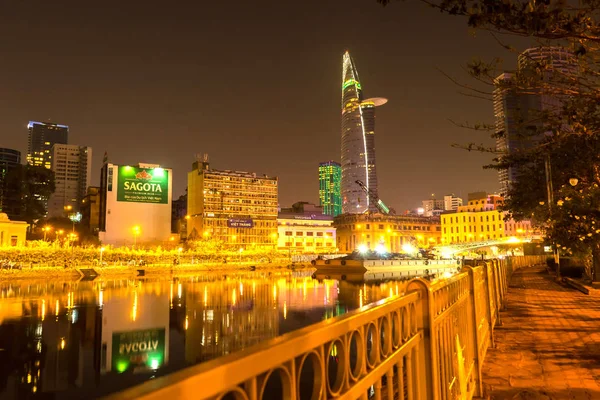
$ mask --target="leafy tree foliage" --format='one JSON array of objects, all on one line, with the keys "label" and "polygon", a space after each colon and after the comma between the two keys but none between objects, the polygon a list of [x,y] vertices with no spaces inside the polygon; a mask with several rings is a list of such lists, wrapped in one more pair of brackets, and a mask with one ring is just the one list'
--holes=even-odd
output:
[{"label": "leafy tree foliage", "polygon": [[43,217],[46,213],[46,202],[49,197],[55,190],[54,176],[53,172],[46,168],[27,165],[20,165],[10,171],[6,178],[5,183],[6,202],[7,206],[6,211],[10,219],[26,221],[31,224],[35,221]]},{"label": "leafy tree foliage", "polygon": [[[477,60],[468,64],[468,72],[477,82],[487,85],[489,90],[474,89],[472,85],[462,85],[480,97],[490,99],[502,93],[521,97],[534,96],[547,103],[536,112],[526,115],[520,112],[511,116],[517,125],[521,141],[525,144],[510,154],[472,142],[465,148],[494,153],[493,163],[486,167],[498,169],[512,168],[518,171],[517,179],[511,186],[505,207],[516,220],[529,218],[546,229],[547,234],[563,253],[593,253],[595,280],[600,282],[600,118],[600,0],[420,0],[424,3],[448,15],[464,17],[468,27],[488,32],[496,39],[500,50],[509,50],[516,57],[520,52],[508,43],[511,36],[531,38],[541,46],[558,46],[568,49],[572,55],[565,63],[559,64],[522,55],[519,60],[520,68],[507,78],[497,79],[502,72],[499,59],[488,61]],[[507,139],[507,133],[498,125],[480,124],[471,128],[487,131],[496,140]],[[386,6],[392,0],[377,0]],[[550,177],[551,186],[547,185],[546,176]]]}]

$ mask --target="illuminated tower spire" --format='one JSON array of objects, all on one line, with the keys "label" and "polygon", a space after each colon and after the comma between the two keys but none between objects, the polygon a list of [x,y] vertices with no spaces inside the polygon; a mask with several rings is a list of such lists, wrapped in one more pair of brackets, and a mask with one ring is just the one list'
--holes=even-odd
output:
[{"label": "illuminated tower spire", "polygon": [[344,213],[352,213],[377,212],[376,204],[371,204],[370,199],[356,182],[358,180],[362,181],[369,190],[377,196],[377,179],[375,159],[375,107],[386,103],[388,99],[378,98],[363,99],[362,89],[357,70],[353,60],[347,50],[343,56],[342,85],[342,111],[341,154],[342,178],[341,188],[342,194],[342,209]]}]

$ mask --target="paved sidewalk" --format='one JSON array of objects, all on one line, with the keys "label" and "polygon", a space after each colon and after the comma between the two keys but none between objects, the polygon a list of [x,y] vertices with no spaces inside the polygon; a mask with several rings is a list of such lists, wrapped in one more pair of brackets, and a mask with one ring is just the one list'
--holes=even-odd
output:
[{"label": "paved sidewalk", "polygon": [[586,295],[556,283],[543,267],[519,269],[513,276],[508,294],[507,310],[501,313],[502,326],[495,329],[495,348],[490,348],[483,365],[483,380],[486,394],[493,400],[508,399],[600,399],[600,297],[597,293]]}]

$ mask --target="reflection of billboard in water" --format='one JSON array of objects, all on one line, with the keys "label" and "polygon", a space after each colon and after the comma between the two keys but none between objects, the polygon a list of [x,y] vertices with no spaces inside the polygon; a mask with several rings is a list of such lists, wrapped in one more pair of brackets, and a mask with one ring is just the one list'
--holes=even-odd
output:
[{"label": "reflection of billboard in water", "polygon": [[112,337],[112,369],[118,372],[123,372],[131,368],[135,369],[158,369],[163,363],[165,352],[165,328],[157,328],[123,332],[113,332]]},{"label": "reflection of billboard in water", "polygon": [[119,373],[126,371],[140,372],[152,370],[166,366],[169,360],[169,318],[170,302],[168,293],[162,293],[158,294],[152,291],[152,285],[148,284],[141,289],[127,289],[109,292],[103,304],[102,313],[102,327],[101,372],[106,373],[112,371]]}]

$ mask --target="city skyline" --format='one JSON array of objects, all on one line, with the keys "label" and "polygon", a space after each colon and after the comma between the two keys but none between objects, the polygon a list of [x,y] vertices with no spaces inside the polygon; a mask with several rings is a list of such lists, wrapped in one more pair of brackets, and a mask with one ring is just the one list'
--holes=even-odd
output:
[{"label": "city skyline", "polygon": [[[6,73],[0,80],[5,90],[0,100],[0,135],[3,147],[14,148],[25,153],[27,120],[56,121],[70,125],[69,142],[95,148],[98,155],[107,150],[110,162],[125,163],[144,161],[174,168],[174,196],[185,193],[187,167],[197,153],[209,153],[217,168],[255,171],[280,177],[280,204],[285,205],[300,200],[318,202],[314,165],[325,159],[339,159],[339,123],[340,57],[346,49],[360,60],[361,78],[370,92],[394,98],[382,109],[378,121],[378,165],[379,197],[399,212],[413,207],[430,192],[465,194],[477,190],[498,191],[496,173],[480,168],[491,159],[485,154],[464,153],[449,146],[453,143],[492,142],[486,136],[458,128],[448,121],[492,121],[493,113],[490,104],[459,95],[457,86],[435,70],[441,64],[450,76],[460,75],[462,65],[475,54],[484,56],[498,55],[499,49],[489,45],[491,38],[471,37],[462,20],[445,18],[418,4],[394,4],[384,8],[374,2],[350,1],[344,9],[311,1],[291,25],[285,17],[296,7],[275,2],[268,12],[260,12],[245,4],[201,6],[185,2],[178,8],[165,10],[159,3],[150,1],[144,8],[112,3],[101,9],[77,4],[63,10],[40,2],[35,6],[8,3],[0,17],[0,32],[7,37],[21,38],[0,48],[0,54],[7,60]],[[219,19],[222,36],[215,42],[206,40],[211,25],[196,22],[201,7],[207,19]],[[426,21],[434,38],[408,42],[403,37]],[[92,185],[98,185],[102,160],[97,156],[92,167]],[[364,26],[342,30],[340,21],[360,17]],[[111,19],[114,28],[110,31],[92,29]],[[50,31],[47,25],[59,15],[64,23]],[[39,59],[37,54],[44,54],[43,68],[31,68]],[[81,37],[89,46],[79,47],[73,37]],[[363,32],[376,29],[382,34],[368,37]],[[144,17],[133,20],[124,16],[135,12]],[[42,21],[34,26],[24,22],[32,18]],[[80,21],[84,21],[92,28],[85,30]],[[190,46],[197,46],[199,51],[189,52]],[[505,56],[514,65],[513,55]]]}]

